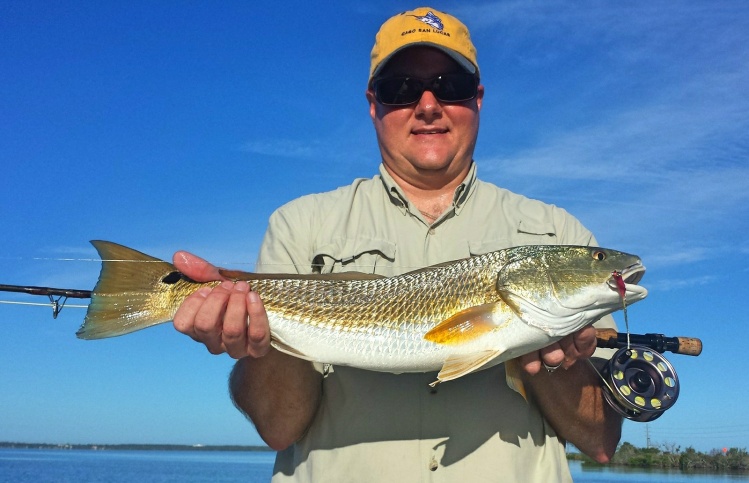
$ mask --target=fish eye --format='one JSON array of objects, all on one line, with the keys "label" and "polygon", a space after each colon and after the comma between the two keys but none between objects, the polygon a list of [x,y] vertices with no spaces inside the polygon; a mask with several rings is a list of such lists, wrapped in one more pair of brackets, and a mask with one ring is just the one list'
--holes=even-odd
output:
[{"label": "fish eye", "polygon": [[606,258],[606,253],[602,251],[598,250],[592,252],[592,256],[594,260],[600,261],[604,261]]}]

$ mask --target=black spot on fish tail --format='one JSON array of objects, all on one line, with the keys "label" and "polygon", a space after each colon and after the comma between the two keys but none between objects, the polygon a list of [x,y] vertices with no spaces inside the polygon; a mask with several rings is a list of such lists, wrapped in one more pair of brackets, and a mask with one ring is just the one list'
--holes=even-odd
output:
[{"label": "black spot on fish tail", "polygon": [[163,277],[161,281],[166,284],[174,284],[178,282],[180,280],[184,278],[183,274],[178,271],[174,271]]}]

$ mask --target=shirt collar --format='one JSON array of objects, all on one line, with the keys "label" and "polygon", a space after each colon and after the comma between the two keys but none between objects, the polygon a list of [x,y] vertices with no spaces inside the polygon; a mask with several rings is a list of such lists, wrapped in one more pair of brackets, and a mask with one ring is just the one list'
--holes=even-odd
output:
[{"label": "shirt collar", "polygon": [[[380,176],[385,189],[393,203],[400,208],[404,214],[408,213],[410,207],[410,203],[401,188],[395,181],[385,168],[382,162],[379,167]],[[476,173],[476,163],[472,162],[468,173],[462,183],[455,190],[453,201],[453,207],[457,216],[475,189],[477,176]]]},{"label": "shirt collar", "polygon": [[382,162],[379,167],[380,177],[384,187],[392,203],[399,208],[402,214],[406,215],[409,211],[409,202],[402,190],[385,168]]},{"label": "shirt collar", "polygon": [[476,163],[472,162],[468,173],[462,183],[456,188],[453,200],[453,205],[456,215],[460,215],[459,214],[466,202],[475,190],[477,177],[477,170]]}]

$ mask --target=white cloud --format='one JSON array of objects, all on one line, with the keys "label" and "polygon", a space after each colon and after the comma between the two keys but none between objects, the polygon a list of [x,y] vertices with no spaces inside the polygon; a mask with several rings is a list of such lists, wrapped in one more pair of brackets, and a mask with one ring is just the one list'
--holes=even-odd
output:
[{"label": "white cloud", "polygon": [[704,276],[687,277],[675,279],[660,279],[648,284],[648,289],[652,291],[667,291],[682,290],[690,287],[707,285],[715,283],[718,281],[718,277],[711,275],[702,275]]},{"label": "white cloud", "polygon": [[648,258],[650,265],[683,265],[704,260],[711,257],[709,253],[710,249],[702,247],[688,247],[681,249],[668,249],[658,250]]},{"label": "white cloud", "polygon": [[260,140],[250,141],[244,144],[240,149],[244,152],[269,156],[285,157],[290,158],[309,158],[315,156],[318,152],[318,148],[315,144],[311,144],[297,140],[283,139],[276,139],[274,140]]}]

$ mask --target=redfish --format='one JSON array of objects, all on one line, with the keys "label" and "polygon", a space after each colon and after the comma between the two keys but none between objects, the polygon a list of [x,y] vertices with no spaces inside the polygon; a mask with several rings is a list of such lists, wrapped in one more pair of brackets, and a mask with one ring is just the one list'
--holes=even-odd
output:
[{"label": "redfish", "polygon": [[[646,297],[648,291],[637,284],[646,270],[637,256],[598,247],[555,245],[534,245],[515,247],[428,267],[392,277],[358,273],[315,275],[283,274],[260,274],[221,270],[222,275],[236,281],[245,280],[260,295],[269,317],[272,347],[293,356],[318,362],[393,373],[439,371],[437,382],[447,381],[542,348],[623,307],[622,297],[628,306]],[[84,323],[76,334],[82,339],[95,339],[122,335],[171,320],[185,297],[205,286],[215,286],[220,282],[196,283],[177,271],[172,264],[111,242],[92,241],[104,263]],[[626,281],[624,294],[620,294],[620,280]]]}]

